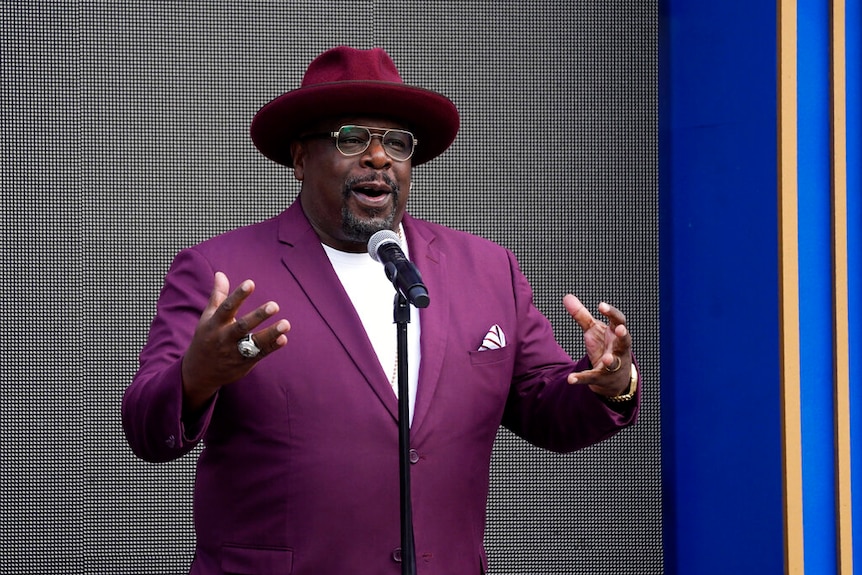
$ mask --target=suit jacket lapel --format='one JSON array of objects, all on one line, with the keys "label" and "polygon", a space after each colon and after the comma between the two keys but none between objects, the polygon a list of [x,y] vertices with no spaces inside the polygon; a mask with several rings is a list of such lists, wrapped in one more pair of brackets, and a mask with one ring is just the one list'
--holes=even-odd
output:
[{"label": "suit jacket lapel", "polygon": [[284,214],[279,225],[278,240],[287,246],[283,251],[282,261],[301,287],[314,307],[334,334],[380,400],[397,421],[397,400],[392,391],[387,375],[383,371],[362,324],[328,259],[318,237],[307,220],[298,199]]},{"label": "suit jacket lapel", "polygon": [[450,308],[449,301],[451,287],[447,280],[447,269],[445,255],[437,249],[434,234],[427,226],[405,214],[404,221],[404,229],[407,237],[411,259],[416,265],[429,292],[430,302],[428,307],[419,311],[421,323],[421,362],[416,402],[411,429],[411,436],[416,437],[429,412],[431,401],[441,373],[447,341]]}]

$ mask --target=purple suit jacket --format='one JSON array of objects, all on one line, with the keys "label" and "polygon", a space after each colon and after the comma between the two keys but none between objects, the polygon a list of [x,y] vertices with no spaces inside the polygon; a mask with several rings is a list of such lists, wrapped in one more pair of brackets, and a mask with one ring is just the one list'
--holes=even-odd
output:
[{"label": "purple suit jacket", "polygon": [[[360,321],[298,202],[275,218],[222,235],[177,254],[165,281],[147,343],[140,355],[140,369],[123,398],[123,422],[128,441],[138,457],[155,462],[179,458],[203,439],[205,446],[198,461],[194,501],[197,546],[191,574],[310,575],[345,573],[356,575],[399,574],[399,498],[397,400]],[[427,284],[432,305],[420,311],[422,356],[411,440],[411,479],[418,574],[474,575],[488,568],[483,543],[492,444],[501,423],[537,446],[562,453],[603,440],[636,420],[637,404],[625,414],[614,412],[586,387],[566,384],[568,373],[589,367],[585,359],[575,364],[555,341],[550,324],[532,304],[532,292],[510,251],[480,238],[406,216],[403,222],[412,257]],[[222,389],[199,422],[187,426],[182,422],[181,361],[211,290],[215,271],[224,271],[234,286],[251,277],[257,285],[244,310],[274,299],[292,325],[287,346],[261,362],[246,378]],[[501,325],[509,344],[500,350],[477,351],[489,327]]]}]

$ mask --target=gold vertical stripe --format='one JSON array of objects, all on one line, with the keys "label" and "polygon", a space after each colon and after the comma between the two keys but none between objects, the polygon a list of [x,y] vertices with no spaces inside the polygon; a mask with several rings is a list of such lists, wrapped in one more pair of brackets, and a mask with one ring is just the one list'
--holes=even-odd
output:
[{"label": "gold vertical stripe", "polygon": [[782,436],[784,487],[785,572],[791,575],[804,575],[804,558],[801,443],[799,296],[798,284],[797,147],[797,75],[796,68],[797,50],[796,23],[797,13],[795,0],[779,0],[778,11],[778,158],[780,305]]},{"label": "gold vertical stripe", "polygon": [[837,565],[840,575],[853,575],[852,550],[851,457],[850,443],[849,368],[848,269],[847,254],[846,110],[845,0],[831,0],[831,139],[833,288],[833,361],[835,393],[834,413],[836,452],[835,470],[836,478]]}]

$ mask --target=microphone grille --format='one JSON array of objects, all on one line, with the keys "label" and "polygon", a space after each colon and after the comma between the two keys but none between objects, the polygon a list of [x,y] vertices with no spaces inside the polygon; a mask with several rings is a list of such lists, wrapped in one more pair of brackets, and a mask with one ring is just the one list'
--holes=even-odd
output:
[{"label": "microphone grille", "polygon": [[368,243],[368,251],[371,257],[376,261],[380,262],[378,251],[381,246],[385,243],[389,243],[393,242],[400,246],[400,240],[397,234],[390,230],[380,230],[372,235]]}]

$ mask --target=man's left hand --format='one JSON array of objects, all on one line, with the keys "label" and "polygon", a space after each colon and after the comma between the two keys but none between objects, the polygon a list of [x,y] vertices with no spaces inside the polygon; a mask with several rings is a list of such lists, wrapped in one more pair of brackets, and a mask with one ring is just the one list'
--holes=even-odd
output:
[{"label": "man's left hand", "polygon": [[596,393],[610,397],[625,394],[629,388],[631,377],[631,336],[625,324],[626,320],[625,316],[621,311],[605,302],[600,303],[598,310],[607,319],[608,323],[596,320],[578,298],[568,293],[563,299],[564,306],[583,331],[587,354],[593,367],[588,370],[570,374],[567,381],[571,384],[586,384]]}]

